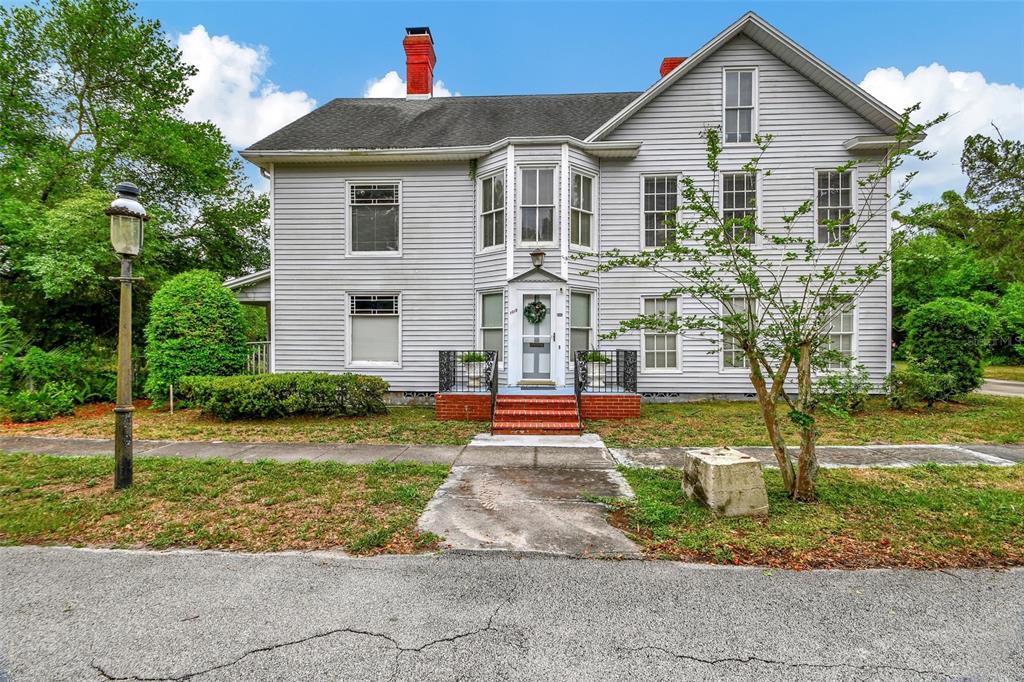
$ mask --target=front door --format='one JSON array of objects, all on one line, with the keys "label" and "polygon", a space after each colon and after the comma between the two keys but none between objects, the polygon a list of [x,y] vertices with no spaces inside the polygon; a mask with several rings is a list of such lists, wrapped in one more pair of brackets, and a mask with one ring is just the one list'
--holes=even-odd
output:
[{"label": "front door", "polygon": [[551,296],[547,294],[523,293],[520,307],[522,318],[522,379],[527,380],[551,380],[552,309]]}]

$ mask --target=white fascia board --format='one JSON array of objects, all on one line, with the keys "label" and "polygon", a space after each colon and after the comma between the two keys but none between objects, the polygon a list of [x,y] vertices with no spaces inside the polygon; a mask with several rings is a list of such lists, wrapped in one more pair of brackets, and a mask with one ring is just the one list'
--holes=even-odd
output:
[{"label": "white fascia board", "polygon": [[261,282],[270,278],[270,269],[260,271],[239,277],[226,280],[223,284],[227,289],[238,289],[243,287]]},{"label": "white fascia board", "polygon": [[[849,138],[844,141],[844,148],[849,151],[854,152],[877,151],[885,151],[894,146],[898,141],[896,136],[886,135],[862,135]],[[908,146],[911,147],[919,143],[925,139],[926,135],[922,134],[915,137],[910,140]]]}]

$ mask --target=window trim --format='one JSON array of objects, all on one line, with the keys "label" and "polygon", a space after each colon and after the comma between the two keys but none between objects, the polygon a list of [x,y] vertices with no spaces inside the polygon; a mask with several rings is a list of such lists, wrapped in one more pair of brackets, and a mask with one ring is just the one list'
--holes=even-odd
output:
[{"label": "window trim", "polygon": [[[523,248],[540,248],[557,247],[559,243],[560,224],[559,217],[559,164],[544,163],[528,164],[517,164],[516,193],[516,216],[515,225],[516,233],[515,237],[517,246]],[[552,237],[552,241],[523,241],[523,230],[522,209],[527,207],[523,203],[523,193],[524,183],[522,178],[524,171],[539,171],[542,170],[552,170],[552,176]],[[531,204],[529,207],[545,207],[549,204]]]},{"label": "window trim", "polygon": [[[484,331],[483,322],[483,296],[498,294],[502,296],[502,314],[501,318],[502,348],[498,365],[499,370],[504,370],[505,362],[508,329],[507,318],[507,308],[508,302],[505,288],[477,289],[477,307],[475,325],[475,346],[483,351],[483,335]],[[494,327],[486,328],[492,330],[497,329]]]},{"label": "window trim", "polygon": [[[647,212],[644,207],[645,189],[645,181],[647,178],[668,177],[674,177],[676,180],[677,192],[682,181],[683,175],[680,171],[666,171],[662,172],[646,172],[640,173],[639,178],[639,251],[642,252],[659,247],[646,246],[646,236],[645,225]],[[679,205],[677,196],[677,207]]]},{"label": "window trim", "polygon": [[[812,172],[812,193],[814,205],[813,208],[813,237],[817,246],[821,246],[827,248],[841,248],[844,242],[840,241],[835,243],[823,242],[819,241],[819,234],[818,211],[819,207],[818,198],[818,174],[822,172],[836,172],[837,167],[815,167]],[[858,170],[856,165],[847,171],[851,177],[851,195],[850,199],[851,203],[850,207],[852,216],[857,219],[857,208],[859,199]]]},{"label": "window trim", "polygon": [[[721,129],[722,133],[721,139],[723,147],[727,146],[732,147],[755,146],[754,138],[758,133],[759,126],[758,122],[759,116],[759,67],[755,65],[747,66],[730,66],[722,67],[721,89],[722,97]],[[752,91],[751,140],[746,142],[726,142],[726,136],[727,101],[726,96],[726,74],[731,72],[752,72]]]},{"label": "window trim", "polygon": [[572,332],[577,329],[584,329],[581,327],[575,327],[572,323],[572,294],[586,294],[589,298],[589,313],[588,344],[589,349],[596,349],[597,344],[596,325],[596,313],[597,290],[588,288],[578,287],[570,287],[568,299],[569,307],[569,313],[567,322],[568,338],[567,346],[569,350],[569,359],[570,365],[575,359],[572,354],[571,341],[572,343]]},{"label": "window trim", "polygon": [[[569,220],[569,250],[595,254],[598,250],[598,202],[597,198],[598,180],[598,175],[574,166],[569,167],[569,198],[568,202]],[[572,214],[576,209],[591,216],[591,245],[586,246],[572,242],[572,228],[571,224]],[[572,184],[575,174],[591,179],[591,208],[589,212],[582,208],[577,209],[572,206]]]},{"label": "window trim", "polygon": [[[732,375],[736,374],[749,375],[751,367],[730,367],[726,366],[724,361],[725,355],[725,334],[720,334],[718,355],[719,359],[719,372],[725,374]],[[755,314],[757,314],[757,302],[749,296],[738,295],[734,295],[733,298],[746,298],[751,299],[754,306]],[[725,312],[724,306],[720,300],[719,305],[719,314],[724,316]]]},{"label": "window trim", "polygon": [[[403,230],[404,214],[403,207],[404,189],[402,180],[393,178],[359,178],[345,180],[345,207],[346,257],[361,258],[390,258],[403,257]],[[352,220],[352,205],[351,198],[353,186],[369,185],[373,184],[396,184],[398,189],[398,251],[355,251],[352,247],[354,232]]]},{"label": "window trim", "polygon": [[[508,241],[509,229],[507,198],[507,181],[505,167],[500,168],[481,176],[477,180],[476,220],[477,226],[477,253],[484,253],[501,252],[505,250]],[[486,180],[493,179],[500,176],[503,180],[503,190],[502,195],[503,203],[504,219],[503,223],[504,239],[502,243],[484,247],[484,230],[483,219],[485,214],[483,210],[483,184]],[[489,213],[495,213],[498,209],[493,209]]]},{"label": "window trim", "polygon": [[[720,170],[718,174],[719,189],[718,206],[720,214],[724,219],[725,206],[724,208],[724,197],[725,193],[724,184],[724,177],[727,175],[754,175],[755,179],[755,222],[763,228],[763,224],[761,222],[763,218],[762,205],[762,191],[763,179],[760,173],[748,173],[741,169],[739,170]],[[762,241],[759,235],[755,232],[753,241],[749,242],[742,242],[750,246],[756,246],[761,245]]]},{"label": "window trim", "polygon": [[[846,367],[828,367],[815,371],[816,375],[826,374],[837,371],[842,372],[849,371],[858,365],[858,352],[860,321],[859,307],[855,301],[850,304],[852,315],[852,329],[850,333],[851,341],[850,365]],[[832,332],[826,332],[827,335]]]},{"label": "window trim", "polygon": [[[344,292],[345,310],[345,368],[382,369],[401,369],[403,365],[403,296],[401,291],[387,290],[353,290]],[[352,361],[352,328],[351,319],[353,315],[351,310],[352,300],[356,296],[396,296],[398,324],[398,362]]]},{"label": "window trim", "polygon": [[[681,372],[682,368],[682,351],[679,334],[674,334],[676,350],[676,365],[673,367],[666,367],[662,368],[654,367],[648,367],[646,363],[646,344],[645,340],[648,333],[647,330],[641,330],[640,337],[640,372],[643,374],[677,374]],[[648,299],[662,299],[661,294],[642,294],[639,298],[639,311],[641,315],[644,314],[644,302]],[[674,297],[670,299],[675,301],[675,311],[677,315],[680,314],[680,297]]]}]

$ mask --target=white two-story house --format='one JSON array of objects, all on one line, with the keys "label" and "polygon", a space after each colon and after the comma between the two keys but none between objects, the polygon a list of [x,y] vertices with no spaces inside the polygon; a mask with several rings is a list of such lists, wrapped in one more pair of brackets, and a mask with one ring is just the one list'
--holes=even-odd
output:
[{"label": "white two-story house", "polygon": [[[495,351],[499,387],[544,386],[570,393],[574,383],[573,350],[620,351],[617,389],[657,398],[751,393],[745,359],[726,344],[671,335],[635,333],[600,342],[598,336],[643,311],[701,312],[698,301],[660,298],[671,283],[655,273],[630,269],[585,275],[605,249],[637,252],[673,238],[661,220],[678,202],[677,182],[685,176],[710,184],[701,132],[709,126],[722,127],[721,181],[723,206],[755,212],[768,229],[809,197],[817,204],[798,229],[819,234],[818,220],[852,209],[858,202],[857,176],[871,171],[892,143],[899,115],[753,14],[747,14],[687,58],[666,58],[657,81],[643,92],[432,98],[434,47],[428,28],[406,30],[408,96],[404,99],[335,99],[241,152],[270,179],[272,268],[229,283],[242,300],[270,305],[269,371],[359,372],[380,375],[407,398],[454,389],[444,352]],[[867,368],[873,381],[879,384],[890,367],[889,284],[882,278],[834,326],[832,342]],[[749,176],[740,170],[756,150],[752,137],[760,131],[776,136],[762,164],[773,169],[769,178]],[[886,247],[890,232],[885,210],[859,234],[872,245],[866,258]],[[850,159],[868,160],[845,174],[834,169]]]}]

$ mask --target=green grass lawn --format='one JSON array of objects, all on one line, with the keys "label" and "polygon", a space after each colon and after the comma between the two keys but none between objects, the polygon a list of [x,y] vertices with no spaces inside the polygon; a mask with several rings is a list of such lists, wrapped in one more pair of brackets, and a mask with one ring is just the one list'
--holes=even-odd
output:
[{"label": "green grass lawn", "polygon": [[819,502],[798,505],[787,498],[777,471],[765,470],[770,512],[767,518],[718,519],[704,508],[688,500],[682,490],[679,470],[621,469],[637,495],[635,502],[612,502],[611,522],[639,542],[650,558],[795,568],[829,567],[862,568],[892,566],[925,568],[1024,565],[1024,465],[1006,467],[926,465],[903,469],[830,469],[819,472]]},{"label": "green grass lawn", "polygon": [[1001,366],[994,365],[985,367],[984,372],[984,376],[989,379],[1003,380],[1024,382],[1024,366]]},{"label": "green grass lawn", "polygon": [[60,544],[89,546],[171,548],[178,547],[250,551],[340,549],[354,553],[407,552],[436,547],[437,537],[416,532],[415,521],[447,473],[447,466],[377,462],[364,465],[259,462],[254,464],[162,458],[144,458],[135,460],[133,488],[116,492],[112,490],[112,460],[108,457],[67,458],[30,455],[0,455],[0,545],[27,544]]},{"label": "green grass lawn", "polygon": [[[1024,443],[1024,399],[971,394],[961,403],[940,404],[931,409],[922,407],[908,410],[891,410],[883,398],[872,398],[864,411],[847,420],[819,414],[820,444],[842,445],[880,443]],[[765,429],[755,402],[719,402],[643,404],[640,419],[621,421],[600,421],[588,423],[588,428],[598,432],[610,447],[650,447],[768,445]],[[795,443],[796,428],[784,418],[789,443]]]},{"label": "green grass lawn", "polygon": [[[139,401],[134,414],[134,434],[136,439],[151,440],[214,440],[248,442],[324,442],[465,445],[476,434],[490,429],[488,422],[437,421],[432,407],[391,407],[387,414],[362,417],[296,417],[262,420],[244,420],[224,422],[193,410],[178,410],[172,415],[166,410],[151,410],[147,402]],[[110,438],[113,405],[98,404],[77,408],[75,415],[35,424],[9,424],[0,428],[0,433],[21,433],[43,436]]]}]

